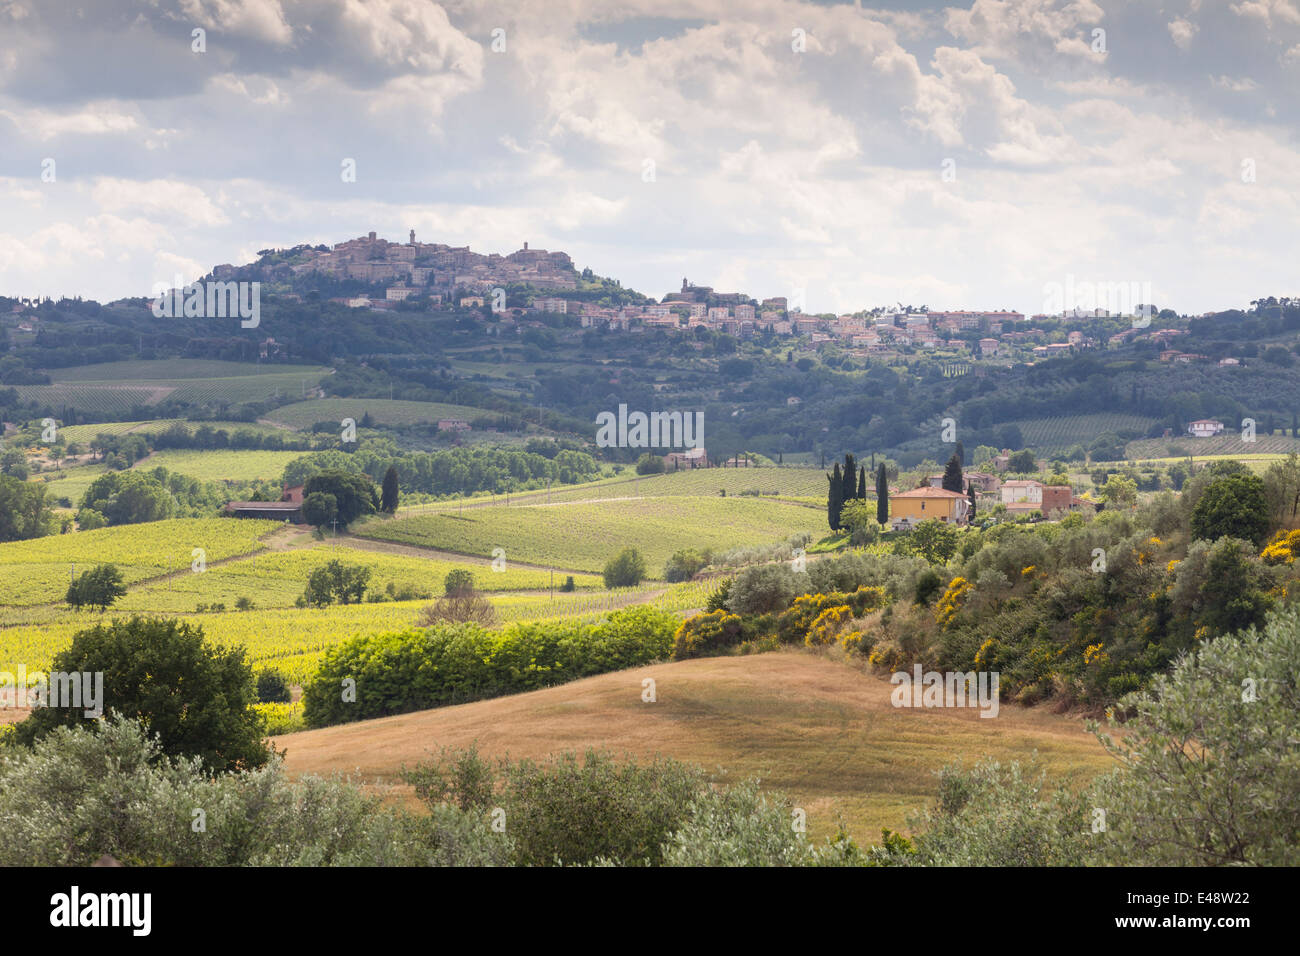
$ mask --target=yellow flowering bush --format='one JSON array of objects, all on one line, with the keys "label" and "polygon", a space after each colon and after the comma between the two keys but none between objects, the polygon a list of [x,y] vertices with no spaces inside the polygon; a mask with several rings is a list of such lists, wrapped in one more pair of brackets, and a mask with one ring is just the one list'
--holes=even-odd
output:
[{"label": "yellow flowering bush", "polygon": [[935,613],[936,620],[941,626],[949,623],[963,604],[968,593],[972,588],[971,583],[963,577],[957,575],[950,583],[947,589],[937,605]]},{"label": "yellow flowering bush", "polygon": [[1261,553],[1261,558],[1266,564],[1275,565],[1292,565],[1300,551],[1300,529],[1280,531],[1270,540]]},{"label": "yellow flowering bush", "polygon": [[810,647],[825,646],[833,643],[846,624],[852,617],[852,610],[847,604],[828,608],[820,613],[809,628],[805,637],[805,644]]},{"label": "yellow flowering bush", "polygon": [[723,609],[711,612],[698,614],[683,621],[674,634],[672,657],[677,660],[714,654],[723,648],[737,643],[742,631],[742,618]]}]

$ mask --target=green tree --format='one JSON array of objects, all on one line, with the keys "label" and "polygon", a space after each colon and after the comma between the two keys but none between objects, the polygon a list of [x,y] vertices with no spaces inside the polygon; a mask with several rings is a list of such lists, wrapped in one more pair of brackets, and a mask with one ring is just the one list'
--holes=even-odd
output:
[{"label": "green tree", "polygon": [[[205,642],[202,627],[174,620],[134,617],[76,633],[70,647],[55,656],[50,671],[74,674],[102,674],[104,713],[141,720],[156,737],[165,756],[197,756],[210,771],[249,769],[264,765],[271,756],[262,737],[261,720],[251,706],[255,699],[254,677],[243,648],[211,647]],[[29,746],[56,727],[81,725],[85,719],[83,710],[43,706],[14,728],[16,742]]]},{"label": "green tree", "polygon": [[475,579],[472,571],[461,568],[454,568],[446,574],[444,581],[444,592],[447,596],[475,589]]},{"label": "green tree", "polygon": [[332,525],[338,514],[337,502],[333,494],[322,492],[314,492],[304,497],[301,513],[304,521],[319,528],[324,528]]},{"label": "green tree", "polygon": [[947,461],[942,479],[941,487],[946,490],[958,493],[962,493],[964,489],[964,483],[962,465],[958,456],[955,452]]},{"label": "green tree", "polygon": [[127,593],[120,570],[113,564],[103,564],[81,573],[69,586],[66,596],[67,603],[75,608],[88,607],[99,607],[101,612]]},{"label": "green tree", "polygon": [[1270,508],[1263,480],[1252,474],[1239,473],[1217,478],[1210,483],[1194,506],[1191,516],[1191,528],[1194,537],[1211,541],[1221,537],[1234,537],[1249,541],[1257,546],[1261,545],[1268,533]]},{"label": "green tree", "polygon": [[318,607],[328,606],[336,601],[343,604],[362,603],[372,571],[369,567],[357,565],[346,565],[336,558],[311,572],[303,596],[304,602],[308,605]]},{"label": "green tree", "polygon": [[1300,821],[1300,761],[1296,761],[1295,716],[1300,710],[1300,614],[1293,610],[1275,615],[1263,628],[1209,641],[1178,661],[1169,675],[1157,677],[1148,692],[1133,695],[1120,703],[1126,715],[1121,735],[1098,734],[1122,768],[1107,782],[1094,805],[1113,808],[1106,817],[1115,859],[1130,865],[1185,866],[1295,866],[1300,863],[1300,844],[1295,837]]},{"label": "green tree", "polygon": [[603,573],[604,586],[609,588],[635,586],[643,580],[647,574],[645,560],[635,548],[626,548],[606,564]]},{"label": "green tree", "polygon": [[852,501],[856,496],[857,474],[857,468],[854,456],[846,453],[842,479],[841,504]]},{"label": "green tree", "polygon": [[1008,471],[1019,473],[1034,473],[1038,471],[1037,461],[1032,449],[1022,449],[1009,456]]},{"label": "green tree", "polygon": [[1100,497],[1105,501],[1114,505],[1130,503],[1136,500],[1137,492],[1137,485],[1132,479],[1120,474],[1114,474],[1109,477],[1099,491]]},{"label": "green tree", "polygon": [[829,484],[827,510],[829,527],[833,532],[841,529],[841,513],[844,502],[843,495],[843,480],[840,466],[837,461],[834,465],[832,474],[827,476]]},{"label": "green tree", "polygon": [[876,476],[877,516],[878,523],[883,526],[889,523],[889,489],[885,463],[883,461],[879,464]]},{"label": "green tree", "polygon": [[641,455],[636,464],[636,473],[640,475],[661,474],[665,472],[665,462],[663,457],[648,452]]},{"label": "green tree", "polygon": [[42,485],[25,482],[13,477],[0,476],[0,542],[29,539],[50,534],[54,529],[54,516],[45,499],[45,490]]},{"label": "green tree", "polygon": [[976,515],[977,507],[977,503],[975,487],[973,481],[968,488],[969,510],[968,521],[973,521]]},{"label": "green tree", "polygon": [[338,523],[345,527],[360,517],[375,513],[379,508],[379,499],[373,484],[368,476],[339,470],[326,470],[308,479],[304,484],[304,496],[319,493],[332,494],[336,500]]},{"label": "green tree", "polygon": [[944,564],[956,553],[960,534],[957,528],[953,525],[933,519],[929,519],[919,523],[911,532],[908,540],[909,550],[932,564]]},{"label": "green tree", "polygon": [[867,496],[866,473],[866,469],[865,465],[860,465],[858,471],[858,479],[856,497],[859,500],[865,500]]},{"label": "green tree", "polygon": [[399,496],[399,480],[395,465],[390,465],[385,473],[382,484],[381,499],[381,510],[385,513],[394,514],[398,506]]},{"label": "green tree", "polygon": [[138,471],[108,472],[92,481],[82,499],[81,507],[95,511],[104,516],[110,526],[161,520],[172,516],[174,507],[173,497],[155,476]]}]

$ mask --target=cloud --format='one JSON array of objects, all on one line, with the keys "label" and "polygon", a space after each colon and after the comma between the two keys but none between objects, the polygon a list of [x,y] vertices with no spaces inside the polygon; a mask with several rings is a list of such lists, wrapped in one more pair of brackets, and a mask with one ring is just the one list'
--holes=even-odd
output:
[{"label": "cloud", "polygon": [[60,112],[44,109],[8,110],[0,109],[0,115],[11,121],[18,130],[42,141],[65,135],[103,135],[134,131],[140,125],[134,115],[107,106],[101,107],[89,106],[84,109],[74,112]]},{"label": "cloud", "polygon": [[1199,30],[1196,24],[1184,18],[1178,17],[1166,24],[1168,31],[1175,45],[1182,50],[1188,49]]}]

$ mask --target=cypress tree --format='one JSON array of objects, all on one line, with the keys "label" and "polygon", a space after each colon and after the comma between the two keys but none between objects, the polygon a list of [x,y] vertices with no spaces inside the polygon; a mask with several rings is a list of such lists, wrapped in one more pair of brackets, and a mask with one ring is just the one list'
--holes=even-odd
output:
[{"label": "cypress tree", "polygon": [[381,511],[390,514],[394,513],[398,505],[399,491],[398,476],[394,465],[390,465],[384,476],[381,491]]},{"label": "cypress tree", "polygon": [[942,480],[942,488],[946,490],[961,493],[963,489],[963,475],[960,460],[955,452],[947,462]]},{"label": "cypress tree", "polygon": [[846,453],[842,480],[843,484],[841,497],[843,502],[850,502],[856,497],[857,471],[854,456]]},{"label": "cypress tree", "polygon": [[877,515],[877,521],[882,526],[888,524],[889,514],[889,495],[888,482],[886,474],[885,464],[882,460],[878,467],[876,475]]},{"label": "cypress tree", "polygon": [[859,466],[859,472],[858,485],[856,497],[859,500],[865,500],[867,496],[866,493],[866,470],[865,466]]},{"label": "cypress tree", "polygon": [[976,500],[976,495],[974,482],[968,488],[969,505],[968,522],[973,521],[975,516],[977,507]]},{"label": "cypress tree", "polygon": [[837,531],[841,528],[840,518],[843,502],[843,482],[839,463],[835,462],[833,474],[827,476],[829,484],[827,509],[829,526],[832,531]]},{"label": "cypress tree", "polygon": [[965,460],[964,446],[961,441],[957,441],[956,444],[955,453],[960,464],[964,466],[966,459]]}]

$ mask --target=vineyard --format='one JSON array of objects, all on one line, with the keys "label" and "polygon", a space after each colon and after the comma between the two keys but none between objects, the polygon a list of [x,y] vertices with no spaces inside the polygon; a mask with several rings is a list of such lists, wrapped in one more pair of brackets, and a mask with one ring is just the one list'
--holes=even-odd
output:
[{"label": "vineyard", "polygon": [[202,480],[228,481],[279,480],[283,474],[285,465],[307,453],[299,451],[230,450],[162,450],[154,453],[136,463],[134,469],[147,470],[160,466],[171,472],[183,474]]},{"label": "vineyard", "polygon": [[[186,613],[201,605],[223,604],[230,609],[240,597],[249,599],[256,608],[291,608],[302,593],[311,571],[335,559],[351,565],[363,565],[371,570],[368,591],[383,594],[391,583],[397,591],[410,588],[434,598],[442,594],[447,573],[457,567],[473,571],[477,588],[486,592],[546,590],[553,584],[558,589],[564,582],[564,575],[553,576],[545,571],[508,568],[497,573],[487,565],[482,565],[319,545],[310,548],[265,552],[193,573],[189,567],[169,578],[132,591],[114,606],[114,610],[149,612]],[[587,591],[603,586],[599,576],[575,575],[575,587]]]},{"label": "vineyard", "polygon": [[375,425],[407,425],[425,423],[435,423],[440,419],[456,418],[470,420],[487,414],[481,410],[470,406],[400,400],[327,398],[298,402],[277,408],[266,416],[266,420],[294,429],[306,429],[319,422],[340,422],[345,418],[351,418],[359,424],[367,413]]},{"label": "vineyard", "polygon": [[166,399],[195,404],[234,404],[299,396],[307,389],[314,388],[328,369],[310,366],[261,365],[212,361],[172,359],[163,361],[135,361],[76,367],[52,372],[53,385],[15,385],[21,399],[56,407],[67,406],[97,413],[124,414],[139,406],[150,406]]},{"label": "vineyard", "polygon": [[[337,605],[322,609],[269,609],[177,614],[178,618],[201,626],[211,644],[245,647],[255,670],[275,667],[298,685],[311,676],[323,651],[359,634],[377,634],[410,628],[427,600],[369,604]],[[491,598],[501,623],[595,616],[633,604],[648,603],[663,610],[678,611],[702,607],[713,586],[708,582],[693,582],[654,590],[630,589],[591,595],[558,594],[510,595]],[[0,669],[14,671],[21,664],[30,671],[48,668],[54,655],[69,645],[76,632],[122,615],[64,611],[56,622],[0,629]]]},{"label": "vineyard", "polygon": [[1121,435],[1125,433],[1141,435],[1147,433],[1156,423],[1156,419],[1125,413],[1100,413],[1080,416],[1064,416],[1042,419],[1026,419],[1008,423],[1018,427],[1025,446],[1038,451],[1062,450],[1074,445],[1082,445],[1085,449],[1100,435],[1109,432]]},{"label": "vineyard", "polygon": [[360,524],[355,532],[362,537],[489,557],[497,547],[504,549],[507,559],[531,564],[596,572],[625,546],[637,547],[645,558],[651,575],[658,575],[672,552],[685,548],[724,550],[768,544],[802,532],[821,533],[826,519],[819,509],[746,497],[706,498],[685,495],[514,507],[501,506],[472,509],[459,514],[450,505],[445,512]]},{"label": "vineyard", "polygon": [[114,563],[121,569],[125,583],[133,583],[171,571],[189,571],[194,548],[204,548],[208,563],[262,549],[260,537],[280,526],[276,522],[211,519],[178,519],[95,530],[0,544],[0,570],[4,583],[0,595],[0,606],[27,606],[54,602],[64,598],[73,571],[80,572],[102,563]]},{"label": "vineyard", "polygon": [[1230,429],[1217,436],[1204,438],[1186,436],[1130,441],[1124,450],[1129,459],[1152,459],[1166,457],[1253,456],[1263,455],[1280,456],[1292,453],[1300,453],[1300,440],[1287,436],[1257,434],[1254,442],[1243,442],[1240,431]]}]

